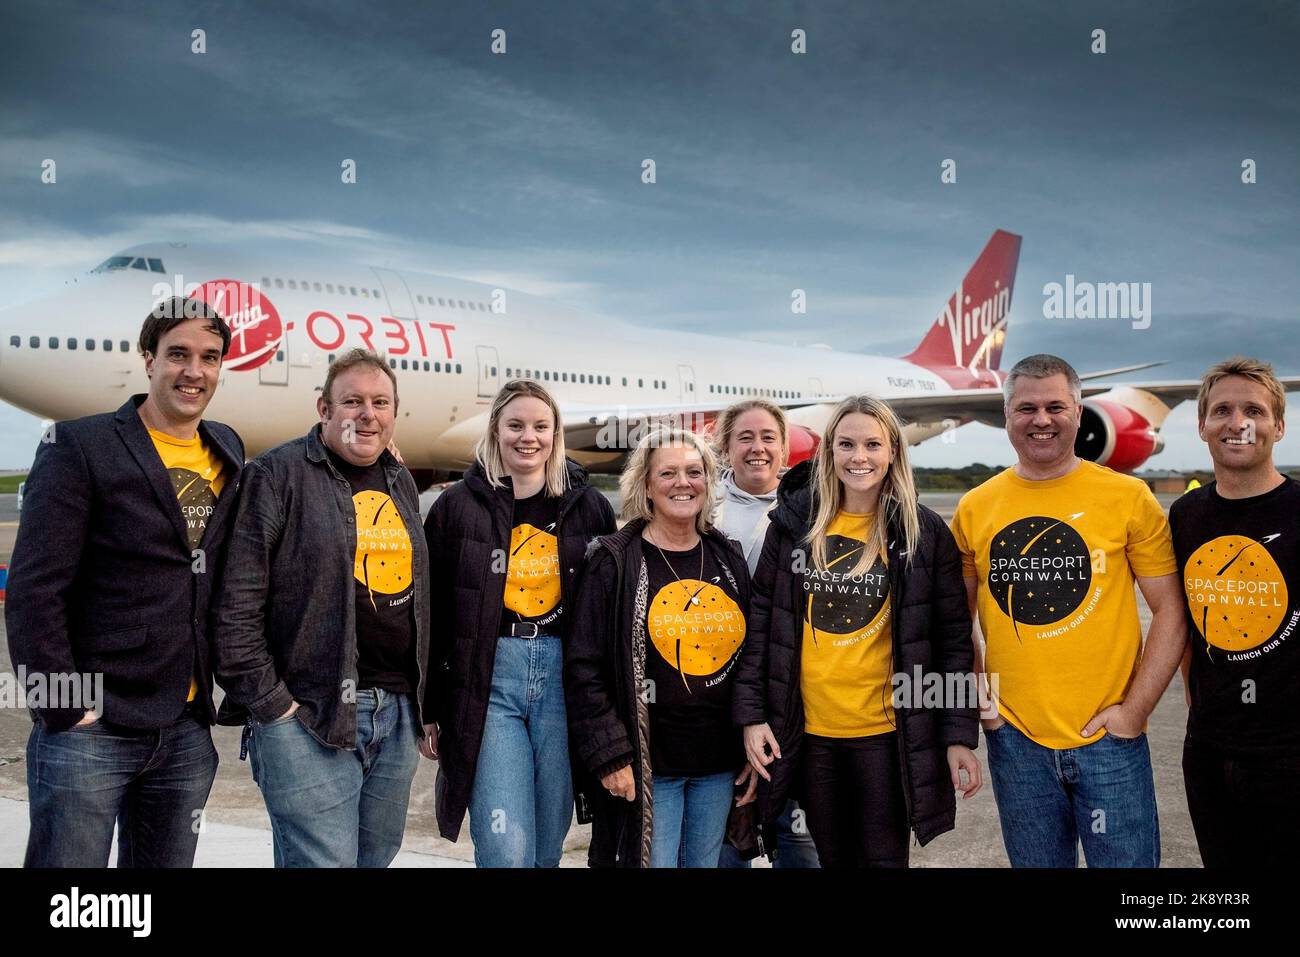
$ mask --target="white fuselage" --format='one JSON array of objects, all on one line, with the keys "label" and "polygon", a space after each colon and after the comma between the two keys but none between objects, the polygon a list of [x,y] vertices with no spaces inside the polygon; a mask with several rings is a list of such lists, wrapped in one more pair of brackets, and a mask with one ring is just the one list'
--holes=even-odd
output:
[{"label": "white fuselage", "polygon": [[[59,420],[115,409],[131,394],[148,391],[148,382],[136,344],[142,322],[155,302],[195,283],[229,279],[254,284],[273,306],[283,330],[277,345],[263,345],[263,363],[252,368],[248,341],[260,330],[234,321],[236,339],[206,416],[236,428],[252,455],[302,434],[318,419],[315,404],[331,356],[357,346],[369,347],[395,361],[399,393],[396,440],[411,468],[463,469],[484,429],[490,399],[507,378],[525,375],[542,380],[570,416],[576,411],[715,403],[718,409],[747,396],[766,396],[783,401],[868,392],[885,398],[950,391],[941,377],[905,360],[765,344],[722,336],[635,327],[591,317],[526,294],[440,276],[307,261],[258,260],[161,244],[124,251],[165,260],[166,274],[130,268],[86,275],[59,295],[0,312],[0,398],[46,419]],[[825,403],[791,409],[790,420],[820,434],[830,409]],[[909,425],[909,441],[920,441],[944,430],[941,422]],[[575,455],[595,466],[618,459],[615,452]],[[257,314],[252,326],[270,320]]]}]

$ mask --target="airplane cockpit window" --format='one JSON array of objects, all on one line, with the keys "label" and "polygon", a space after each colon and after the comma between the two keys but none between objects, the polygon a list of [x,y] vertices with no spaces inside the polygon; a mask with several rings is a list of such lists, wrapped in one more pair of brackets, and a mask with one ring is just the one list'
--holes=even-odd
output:
[{"label": "airplane cockpit window", "polygon": [[136,257],[131,264],[131,268],[139,269],[144,271],[148,271],[148,265],[143,257]]},{"label": "airplane cockpit window", "polygon": [[91,270],[92,273],[98,273],[112,270],[128,268],[132,260],[132,257],[126,256],[111,256],[98,266]]},{"label": "airplane cockpit window", "polygon": [[163,265],[162,260],[158,258],[149,258],[148,261],[150,271],[158,273],[162,273],[165,271]]}]

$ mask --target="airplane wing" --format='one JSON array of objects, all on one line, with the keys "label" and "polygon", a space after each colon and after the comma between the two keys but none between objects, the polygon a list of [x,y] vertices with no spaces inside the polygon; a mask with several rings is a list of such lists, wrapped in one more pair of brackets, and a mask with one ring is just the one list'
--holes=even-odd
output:
[{"label": "airplane wing", "polygon": [[[720,403],[715,401],[702,403],[666,403],[631,406],[610,406],[567,403],[561,405],[566,448],[577,451],[606,451],[634,446],[648,428],[664,426],[684,428],[699,432],[732,402]],[[841,401],[845,397],[836,395],[787,399],[765,399],[773,404],[786,410]],[[736,396],[731,401],[741,401],[744,397]]]},{"label": "airplane wing", "polygon": [[[715,402],[700,403],[664,403],[633,406],[615,406],[566,404],[561,407],[567,448],[577,451],[606,451],[634,446],[646,429],[659,425],[673,425],[699,432],[729,404]],[[1002,391],[986,387],[920,395],[885,396],[903,422],[977,421],[998,428],[1005,427]],[[1181,402],[1195,399],[1200,389],[1200,379],[1090,384],[1087,380],[1119,374],[1161,363],[1148,363],[1139,365],[1085,374],[1081,391],[1084,398],[1099,395],[1121,386],[1147,392],[1171,407]],[[768,400],[787,410],[817,405],[834,405],[846,398],[840,394],[796,399]],[[1281,382],[1288,391],[1300,391],[1300,377],[1282,377]]]},{"label": "airplane wing", "polygon": [[1164,360],[1153,361],[1111,369],[1078,374],[1080,380],[1085,381],[1125,374],[1146,369],[1165,364]]},{"label": "airplane wing", "polygon": [[[904,421],[917,422],[939,422],[945,419],[978,421],[999,428],[1005,425],[1002,393],[999,389],[977,388],[928,395],[891,397],[887,400]],[[1190,380],[1170,380],[1151,382],[1129,382],[1102,384],[1084,384],[1081,391],[1084,398],[1101,394],[1121,386],[1150,393],[1171,407],[1183,401],[1194,400],[1199,392],[1200,379]],[[1300,390],[1300,377],[1282,377],[1280,381],[1288,391]],[[1107,373],[1094,373],[1087,378],[1093,378]]]}]

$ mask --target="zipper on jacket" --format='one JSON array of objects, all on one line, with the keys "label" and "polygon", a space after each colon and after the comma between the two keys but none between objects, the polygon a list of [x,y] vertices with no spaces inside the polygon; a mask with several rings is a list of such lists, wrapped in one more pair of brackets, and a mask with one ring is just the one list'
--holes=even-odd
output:
[{"label": "zipper on jacket", "polygon": [[[896,736],[902,780],[902,789],[909,828],[913,825],[912,786],[908,761],[903,721],[896,712]],[[890,567],[895,570],[891,577],[890,599],[893,610],[893,624],[898,623],[902,605],[902,573],[899,564],[903,559],[902,552],[896,552]],[[901,673],[901,649],[896,638],[896,628],[890,627],[891,655],[895,674]],[[919,844],[913,830],[913,839]]]}]

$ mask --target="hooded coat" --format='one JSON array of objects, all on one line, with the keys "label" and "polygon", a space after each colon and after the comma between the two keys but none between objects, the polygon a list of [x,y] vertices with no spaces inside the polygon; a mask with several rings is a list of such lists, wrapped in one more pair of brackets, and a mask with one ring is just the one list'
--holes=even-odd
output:
[{"label": "hooded coat", "polygon": [[[439,770],[434,792],[439,833],[455,842],[468,808],[486,720],[505,590],[505,568],[497,558],[509,552],[515,496],[508,477],[500,487],[491,487],[481,466],[474,462],[461,481],[447,489],[435,501],[424,523],[431,568],[431,626],[430,674],[424,714],[439,724]],[[613,510],[605,496],[588,484],[586,469],[568,460],[568,488],[561,499],[556,517],[562,600],[567,604],[560,620],[561,638],[568,634],[572,617],[570,603],[588,541],[615,529]]]},{"label": "hooded coat", "polygon": [[[793,570],[808,548],[805,541],[815,509],[811,461],[793,467],[782,480],[755,578],[747,638],[741,652],[733,695],[733,720],[741,726],[768,723],[783,755],[767,767],[771,782],[760,780],[758,797],[760,821],[771,822],[779,815],[789,797],[799,798],[801,745],[804,732],[804,712],[800,686],[804,596],[801,576]],[[972,628],[959,551],[946,524],[934,511],[919,505],[920,535],[909,563],[899,526],[889,521],[887,562],[891,609],[892,658],[895,676],[904,676],[918,698],[927,675],[935,675],[941,687],[955,686],[974,690]],[[909,823],[921,846],[955,826],[955,795],[947,762],[947,746],[978,747],[977,701],[943,701],[941,707],[923,707],[910,695],[895,704],[903,788]]]}]

